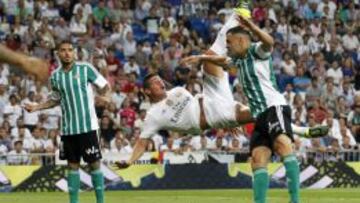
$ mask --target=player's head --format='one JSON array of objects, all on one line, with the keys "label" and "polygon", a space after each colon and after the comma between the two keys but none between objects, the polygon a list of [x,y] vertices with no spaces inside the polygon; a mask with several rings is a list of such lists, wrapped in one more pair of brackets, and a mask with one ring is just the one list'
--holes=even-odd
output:
[{"label": "player's head", "polygon": [[63,65],[71,64],[73,62],[75,58],[75,54],[73,44],[69,41],[65,40],[60,42],[57,47],[57,53],[60,60]]},{"label": "player's head", "polygon": [[146,76],[145,77],[143,83],[144,87],[144,91],[147,96],[153,101],[155,101],[162,97],[166,94],[166,87],[164,82],[157,73],[151,73]]},{"label": "player's head", "polygon": [[251,36],[249,31],[243,29],[242,27],[238,26],[239,27],[235,27],[228,30],[226,36],[226,42],[228,51],[228,55],[232,57],[245,57],[250,46],[251,40]]}]

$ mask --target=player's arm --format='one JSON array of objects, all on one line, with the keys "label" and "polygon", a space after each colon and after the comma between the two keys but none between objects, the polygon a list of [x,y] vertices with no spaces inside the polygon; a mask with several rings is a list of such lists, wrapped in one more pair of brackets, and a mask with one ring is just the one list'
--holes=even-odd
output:
[{"label": "player's arm", "polygon": [[25,104],[24,107],[27,111],[31,113],[32,112],[33,112],[46,109],[52,108],[60,104],[60,100],[55,100],[49,99],[49,100],[43,103],[34,105],[35,104]]},{"label": "player's arm", "polygon": [[111,89],[109,84],[105,78],[90,64],[88,64],[88,70],[87,68],[88,76],[88,81],[95,85],[97,87],[97,91],[99,95],[96,96],[96,98],[107,103],[111,101]]},{"label": "player's arm", "polygon": [[20,68],[24,71],[28,73],[33,74],[35,75],[37,79],[43,82],[47,80],[48,76],[48,67],[49,67],[48,63],[44,60],[37,58],[28,56],[24,54],[16,52],[10,49],[5,46],[0,44],[0,62],[6,63]]},{"label": "player's arm", "polygon": [[159,129],[162,129],[159,126],[157,119],[149,114],[146,116],[142,131],[140,135],[140,137],[137,141],[134,147],[133,152],[130,159],[128,161],[124,162],[116,162],[115,164],[121,169],[129,167],[131,165],[143,155],[146,150],[149,140],[155,134],[156,134]]},{"label": "player's arm", "polygon": [[97,99],[98,99],[107,103],[110,102],[111,102],[111,89],[108,83],[106,86],[101,89],[97,89],[99,90],[97,91],[99,94],[97,97],[96,95]]},{"label": "player's arm", "polygon": [[194,55],[187,57],[183,58],[180,63],[189,64],[193,64],[191,65],[207,62],[212,63],[212,64],[220,66],[224,66],[228,65],[229,61],[227,57],[215,55],[207,55],[204,54],[200,55]]},{"label": "player's arm", "polygon": [[46,102],[39,104],[26,104],[24,105],[24,109],[31,113],[32,112],[52,108],[60,104],[61,98],[61,96],[57,88],[56,87],[55,89],[56,85],[53,78],[50,78],[50,85],[51,91]]},{"label": "player's arm", "polygon": [[248,18],[245,18],[239,15],[238,18],[238,20],[241,26],[245,29],[247,29],[259,38],[259,39],[262,43],[261,44],[261,50],[265,52],[271,52],[274,45],[274,40],[272,36],[262,30]]},{"label": "player's arm", "polygon": [[129,166],[130,165],[132,164],[142,156],[146,150],[146,148],[148,144],[149,140],[146,138],[139,138],[136,143],[134,147],[134,149],[130,159],[126,162]]}]

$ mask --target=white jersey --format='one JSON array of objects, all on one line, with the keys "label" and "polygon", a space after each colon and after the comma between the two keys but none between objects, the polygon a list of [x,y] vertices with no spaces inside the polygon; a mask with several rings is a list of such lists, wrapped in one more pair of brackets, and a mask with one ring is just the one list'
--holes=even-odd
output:
[{"label": "white jersey", "polygon": [[174,131],[192,134],[198,134],[201,132],[200,123],[200,107],[198,99],[192,95],[185,89],[181,87],[177,87],[167,91],[167,95],[166,99],[152,105],[148,111],[144,122],[142,131],[140,137],[143,138],[148,138],[156,134],[160,130],[172,130]]}]

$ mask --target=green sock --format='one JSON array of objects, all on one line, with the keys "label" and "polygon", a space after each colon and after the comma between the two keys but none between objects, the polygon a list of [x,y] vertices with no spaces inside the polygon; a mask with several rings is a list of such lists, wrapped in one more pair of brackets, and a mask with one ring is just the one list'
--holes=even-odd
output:
[{"label": "green sock", "polygon": [[104,182],[103,173],[98,169],[91,172],[92,182],[95,191],[97,202],[98,203],[104,203]]},{"label": "green sock", "polygon": [[263,168],[258,168],[253,171],[254,177],[253,182],[254,200],[255,203],[265,203],[266,201],[266,195],[268,188],[269,183],[269,179],[267,169]]},{"label": "green sock", "polygon": [[78,197],[79,190],[80,186],[80,178],[79,171],[77,170],[69,170],[68,173],[68,178],[67,176],[68,182],[68,188],[70,200],[70,203],[77,203],[79,202]]},{"label": "green sock", "polygon": [[290,195],[291,201],[291,203],[299,203],[299,196],[300,184],[299,177],[300,171],[298,161],[295,155],[291,154],[292,155],[285,156],[284,159],[284,165],[286,169],[286,174],[288,185],[288,190]]}]

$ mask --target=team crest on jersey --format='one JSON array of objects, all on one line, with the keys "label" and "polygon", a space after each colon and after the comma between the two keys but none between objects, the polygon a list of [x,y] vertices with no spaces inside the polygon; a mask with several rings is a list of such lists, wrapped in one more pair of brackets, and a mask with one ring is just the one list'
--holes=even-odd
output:
[{"label": "team crest on jersey", "polygon": [[165,105],[171,106],[175,103],[173,101],[168,99],[168,101],[167,99],[165,103],[167,104]]},{"label": "team crest on jersey", "polygon": [[80,77],[80,75],[78,74],[76,74],[72,77],[75,79],[79,79]]}]

